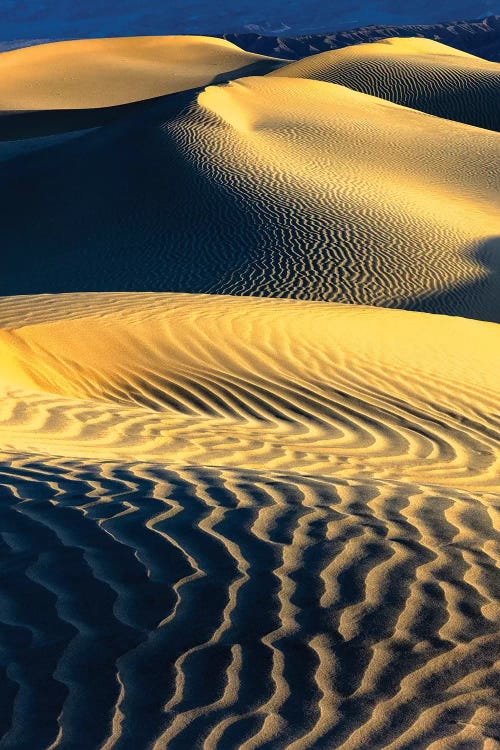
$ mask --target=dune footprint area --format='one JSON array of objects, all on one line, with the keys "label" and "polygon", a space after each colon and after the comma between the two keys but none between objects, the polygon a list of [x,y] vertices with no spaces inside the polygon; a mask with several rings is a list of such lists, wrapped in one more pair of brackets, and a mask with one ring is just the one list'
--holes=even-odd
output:
[{"label": "dune footprint area", "polygon": [[279,750],[494,750],[500,747],[500,209],[500,65],[424,38],[384,39],[288,60],[248,52],[223,39],[185,36],[96,39],[42,44],[0,53],[0,197],[2,261],[0,291],[0,750]]}]

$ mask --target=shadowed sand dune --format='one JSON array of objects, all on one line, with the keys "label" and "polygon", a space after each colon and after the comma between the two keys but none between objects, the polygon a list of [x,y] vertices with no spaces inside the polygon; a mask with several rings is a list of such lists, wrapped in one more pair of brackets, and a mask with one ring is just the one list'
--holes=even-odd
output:
[{"label": "shadowed sand dune", "polygon": [[0,290],[4,294],[73,291],[166,291],[250,294],[401,307],[494,320],[500,317],[496,280],[498,271],[500,134],[424,114],[332,83],[266,76],[246,78],[197,93],[183,93],[152,102],[108,125],[58,145],[4,161],[0,198],[5,214],[2,230],[4,261]]},{"label": "shadowed sand dune", "polygon": [[0,111],[64,109],[107,107],[156,97],[201,86],[216,80],[220,76],[226,77],[265,73],[284,62],[247,52],[226,40],[199,36],[148,36],[67,41],[44,44],[0,53]]},{"label": "shadowed sand dune", "polygon": [[428,39],[414,38],[407,39],[393,38],[315,55],[290,64],[270,74],[281,76],[321,80],[341,85],[409,107],[441,117],[496,131],[500,130],[500,64],[488,61]]}]

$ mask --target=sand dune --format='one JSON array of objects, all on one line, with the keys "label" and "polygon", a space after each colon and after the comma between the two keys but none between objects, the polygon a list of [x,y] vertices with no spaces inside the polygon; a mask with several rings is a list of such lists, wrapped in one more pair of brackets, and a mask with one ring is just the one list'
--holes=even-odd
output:
[{"label": "sand dune", "polygon": [[429,39],[413,38],[408,39],[392,38],[314,55],[290,64],[270,74],[281,76],[321,80],[338,84],[409,107],[441,117],[496,131],[500,130],[500,64],[482,59]]},{"label": "sand dune", "polygon": [[107,107],[160,96],[197,87],[236,76],[265,73],[284,62],[263,56],[245,52],[235,45],[221,39],[196,36],[189,37],[149,36],[77,40],[38,45],[0,53],[0,110],[35,110]]},{"label": "sand dune", "polygon": [[497,498],[423,486],[311,478],[298,474],[222,470],[196,467],[176,469],[157,464],[98,462],[5,456],[1,465],[3,552],[12,564],[2,586],[2,652],[10,666],[1,676],[0,709],[3,748],[145,749],[182,748],[312,748],[353,750],[415,747],[494,750],[499,740],[496,658],[500,620],[497,604],[498,535],[492,526]]},{"label": "sand dune", "polygon": [[305,302],[196,295],[147,295],[45,296],[24,302],[39,319],[25,326],[11,317],[13,300],[1,300],[7,326],[0,334],[2,396],[0,450],[102,459],[118,458],[177,463],[302,472],[309,475],[329,475],[423,483],[475,490],[500,491],[497,416],[500,352],[498,327],[492,324],[399,311]]},{"label": "sand dune", "polygon": [[[0,750],[258,750],[442,750],[494,750],[500,741],[499,662],[500,328],[499,263],[500,134],[452,119],[494,126],[496,73],[476,58],[417,40],[361,47],[288,65],[282,76],[264,76],[278,61],[246,54],[223,40],[157,38],[74,42],[0,54],[0,107],[22,111],[0,116],[2,261],[0,329]],[[377,97],[331,81],[339,70],[371,85]],[[393,88],[385,98],[380,76]]]},{"label": "sand dune", "polygon": [[77,746],[84,750],[141,748],[325,748],[494,748],[499,736],[497,683],[500,616],[497,568],[499,556],[499,330],[495,324],[402,311],[295,301],[194,295],[88,294],[0,300],[1,337],[0,516],[8,573],[3,579],[0,640],[7,670],[0,675],[0,747],[40,750]]},{"label": "sand dune", "polygon": [[0,287],[3,294],[72,291],[163,291],[247,294],[389,306],[499,320],[498,277],[500,135],[424,114],[331,83],[287,78],[248,77],[224,86],[210,86],[198,95],[179,94],[142,107],[132,115],[69,142],[5,163],[0,199],[5,212],[3,236],[4,267]]}]

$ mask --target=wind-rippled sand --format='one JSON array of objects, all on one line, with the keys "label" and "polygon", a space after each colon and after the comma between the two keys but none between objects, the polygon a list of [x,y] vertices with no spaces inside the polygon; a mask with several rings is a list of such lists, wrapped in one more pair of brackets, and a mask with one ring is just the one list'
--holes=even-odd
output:
[{"label": "wind-rippled sand", "polygon": [[[40,112],[7,113],[0,119],[4,261],[2,292],[44,292],[0,297],[0,746],[1,750],[372,749],[494,750],[500,743],[499,655],[500,331],[498,326],[499,134],[449,110],[432,117],[436,86],[464,112],[469,100],[485,102],[473,115],[494,117],[494,107],[483,91],[483,62],[465,54],[463,64],[419,40],[389,42],[381,71],[366,58],[362,47],[319,55],[264,76],[278,61],[262,59],[240,80],[233,46],[223,41],[99,40],[87,72],[78,66],[91,41],[64,48],[73,77],[58,85],[54,45],[19,52],[18,84],[2,80],[0,96],[22,95],[28,107],[33,60],[39,62]],[[388,67],[400,81],[393,97],[376,88],[363,94],[363,80],[383,80],[391,53],[399,63]],[[357,85],[346,87],[328,79],[339,54],[350,57]],[[428,106],[402,107],[414,81],[429,91]],[[464,86],[453,98],[454,75]]]},{"label": "wind-rippled sand", "polygon": [[331,82],[434,115],[492,130],[500,131],[500,66],[462,51],[457,50],[430,39],[415,38],[411,39],[393,38],[372,43],[359,45],[312,56],[288,65],[270,74],[289,77],[301,77]]},{"label": "wind-rippled sand", "polygon": [[499,646],[498,547],[499,332],[494,324],[409,312],[307,302],[196,295],[51,295],[1,300],[0,356],[3,362],[0,439],[4,552],[5,651],[9,658],[3,690],[4,747],[228,747],[399,747],[465,747],[493,747],[498,736],[495,657]]}]

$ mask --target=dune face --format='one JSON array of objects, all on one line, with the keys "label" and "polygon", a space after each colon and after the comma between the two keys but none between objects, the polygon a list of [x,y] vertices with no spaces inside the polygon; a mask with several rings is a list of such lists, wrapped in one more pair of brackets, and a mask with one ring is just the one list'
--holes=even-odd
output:
[{"label": "dune face", "polygon": [[[2,403],[1,449],[94,458],[139,457],[151,461],[169,455],[169,462],[287,471],[415,482],[498,492],[497,426],[490,416],[497,404],[500,363],[499,333],[496,325],[414,313],[280,300],[236,298],[213,295],[138,295],[108,295],[93,313],[95,295],[32,298],[30,307],[61,318],[3,329],[0,339]],[[467,350],[468,370],[463,373],[463,348]],[[83,419],[89,422],[81,434],[75,427]],[[22,389],[27,404],[19,410]],[[14,300],[5,300],[7,314]]]},{"label": "dune face", "polygon": [[221,78],[267,72],[282,62],[247,52],[225,40],[206,37],[155,37],[149,36],[67,41],[41,45],[5,52],[0,55],[0,110],[9,111],[74,109],[108,107],[156,97],[205,85]]},{"label": "dune face", "polygon": [[[33,748],[65,746],[82,733],[82,747],[309,747],[342,748],[429,746],[446,740],[448,747],[485,745],[497,736],[494,655],[498,650],[499,607],[495,604],[498,492],[498,421],[493,416],[499,396],[499,331],[493,324],[409,312],[295,301],[196,295],[87,294],[1,300],[1,384],[2,518],[11,555],[28,548],[37,560],[16,566],[4,593],[9,627],[37,635],[30,646],[5,645],[11,666],[1,701],[1,715],[15,718],[5,725],[5,748],[26,742]],[[19,607],[18,589],[38,606]]]},{"label": "dune face", "polygon": [[[3,293],[118,290],[229,293],[390,306],[494,320],[500,319],[496,283],[498,271],[500,135],[492,132],[437,118],[327,82],[266,76],[246,78],[194,94],[180,94],[147,104],[105,127],[23,159],[16,156],[4,164],[5,177],[0,194],[5,213],[3,228],[4,268],[0,288]],[[28,272],[19,273],[24,263],[17,250],[21,243],[31,264]]]},{"label": "dune face", "polygon": [[[12,110],[0,116],[2,251],[0,314],[0,750],[258,750],[442,750],[494,750],[500,741],[500,611],[498,587],[500,482],[500,300],[498,293],[500,134],[494,131],[496,67],[421,39],[368,46],[290,64],[272,76],[278,61],[248,54],[221,40],[155,37],[56,44],[0,55],[0,100]],[[355,86],[328,78],[341,68],[355,77]]]},{"label": "dune face", "polygon": [[271,74],[327,81],[344,86],[440,117],[496,131],[500,130],[500,64],[488,61],[428,39],[410,39],[392,38],[369,44],[363,44],[320,54],[293,63]]},{"label": "dune face", "polygon": [[[429,746],[444,741],[451,747],[486,745],[497,736],[494,655],[498,648],[499,610],[495,603],[498,493],[498,422],[493,416],[499,395],[499,333],[496,325],[400,311],[295,301],[187,295],[88,294],[2,299],[1,372],[2,519],[11,556],[27,549],[37,558],[16,565],[3,592],[9,629],[34,634],[31,644],[5,641],[10,668],[1,699],[5,746],[65,747],[78,735],[84,748],[245,747],[344,748]],[[37,606],[19,606],[19,591]]]}]

